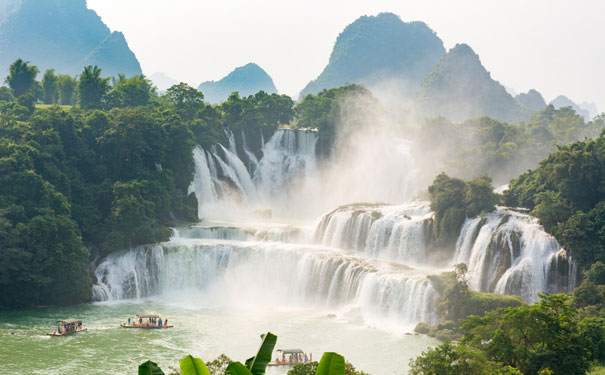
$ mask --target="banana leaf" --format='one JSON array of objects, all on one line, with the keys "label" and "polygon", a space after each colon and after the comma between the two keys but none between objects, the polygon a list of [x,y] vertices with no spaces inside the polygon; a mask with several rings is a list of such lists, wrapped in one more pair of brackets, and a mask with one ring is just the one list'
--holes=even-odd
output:
[{"label": "banana leaf", "polygon": [[276,344],[277,336],[269,332],[267,334],[261,335],[262,341],[260,348],[255,356],[246,360],[246,366],[250,371],[254,375],[264,375],[268,363],[270,362],[273,350]]},{"label": "banana leaf", "polygon": [[323,354],[316,371],[316,375],[345,375],[345,361],[344,357],[336,353],[332,352],[327,352]]},{"label": "banana leaf", "polygon": [[138,375],[165,375],[165,374],[157,365],[157,364],[149,360],[148,361],[143,363],[139,365],[138,370]]},{"label": "banana leaf", "polygon": [[181,359],[179,363],[181,372],[182,375],[211,375],[206,365],[201,359],[192,357],[193,356],[189,355]]},{"label": "banana leaf", "polygon": [[233,362],[227,367],[226,372],[227,375],[252,375],[252,374],[248,368],[240,362]]}]

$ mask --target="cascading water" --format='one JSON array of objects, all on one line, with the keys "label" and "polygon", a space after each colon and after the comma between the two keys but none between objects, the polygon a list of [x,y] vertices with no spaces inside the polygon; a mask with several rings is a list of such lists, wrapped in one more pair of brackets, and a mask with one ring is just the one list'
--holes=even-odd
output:
[{"label": "cascading water", "polygon": [[315,145],[317,141],[316,131],[302,130],[278,129],[262,149],[263,157],[259,160],[248,148],[245,135],[242,131],[243,150],[248,159],[248,168],[238,156],[233,133],[228,132],[229,148],[219,145],[210,150],[205,150],[198,146],[194,149],[195,177],[189,189],[189,193],[194,193],[198,201],[198,215],[200,219],[211,218],[229,218],[246,216],[255,210],[264,209],[279,211],[285,201],[289,201],[289,191],[294,183],[308,181],[310,176],[316,171]]},{"label": "cascading water", "polygon": [[[194,148],[195,175],[188,192],[196,194],[200,224],[175,229],[170,242],[128,250],[108,256],[96,268],[97,283],[93,289],[94,300],[115,300],[156,296],[168,297],[178,293],[200,294],[209,304],[245,305],[252,307],[260,301],[271,306],[301,306],[340,312],[354,320],[377,326],[387,321],[406,326],[420,321],[432,323],[437,321],[436,304],[439,296],[426,276],[451,270],[451,265],[462,262],[468,264],[470,285],[473,290],[520,295],[527,301],[535,301],[537,292],[571,291],[575,280],[575,267],[565,251],[532,217],[503,209],[465,221],[454,252],[448,256],[434,249],[432,213],[428,201],[415,201],[401,205],[366,203],[347,204],[325,214],[311,226],[291,212],[295,209],[334,207],[342,201],[404,202],[417,190],[413,157],[409,151],[409,142],[401,139],[379,140],[372,149],[370,159],[354,150],[348,155],[340,155],[336,163],[321,171],[315,156],[316,131],[278,129],[266,143],[260,133],[262,149],[249,150],[243,131],[240,145],[232,133],[228,131],[229,146],[217,145],[209,149]],[[286,224],[276,223],[276,217],[287,217]],[[391,153],[383,144],[391,145],[397,152]]]},{"label": "cascading water", "polygon": [[545,232],[536,219],[528,215],[504,209],[499,209],[482,217],[466,220],[457,243],[453,263],[466,263],[469,271],[469,285],[475,290],[494,293],[519,295],[527,301],[537,301],[539,292],[570,292],[574,286],[576,268],[554,237]]},{"label": "cascading water", "polygon": [[357,204],[341,207],[323,216],[314,233],[314,241],[323,245],[347,249],[356,250],[375,258],[384,259],[412,265],[422,265],[426,263],[427,257],[427,247],[430,243],[432,228],[432,213],[429,208],[428,202],[412,202],[406,205],[396,206]]},{"label": "cascading water", "polygon": [[312,306],[329,310],[345,309],[356,314],[356,318],[368,323],[387,318],[405,325],[423,321],[432,323],[436,321],[435,305],[438,295],[424,275],[407,267],[392,263],[373,261],[341,251],[301,245],[287,245],[283,243],[264,243],[174,238],[170,242],[158,245],[142,247],[109,256],[95,269],[98,281],[93,290],[94,300],[106,300],[164,295],[187,291],[199,293],[214,303],[242,306],[254,304],[261,300],[264,305],[287,306]]},{"label": "cascading water", "polygon": [[[546,233],[535,218],[509,210],[500,209],[485,216],[467,220],[462,228],[453,256],[448,264],[466,263],[469,271],[469,284],[472,290],[495,293],[519,295],[529,302],[538,300],[538,292],[569,292],[573,289],[576,278],[576,269],[566,253],[552,236]],[[316,228],[313,239],[316,244],[354,250],[373,258],[384,259],[421,267],[429,267],[444,263],[430,257],[432,241],[432,216],[428,202],[414,202],[401,206],[368,205],[362,204],[343,206],[323,216]]]}]

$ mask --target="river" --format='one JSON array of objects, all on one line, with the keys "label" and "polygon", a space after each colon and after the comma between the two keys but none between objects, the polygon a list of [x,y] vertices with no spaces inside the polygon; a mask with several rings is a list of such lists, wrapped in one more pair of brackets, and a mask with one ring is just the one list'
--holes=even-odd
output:
[{"label": "river", "polygon": [[[202,300],[194,298],[187,302],[172,300],[168,297],[112,302],[99,302],[64,308],[52,307],[0,313],[0,374],[36,374],[137,374],[137,365],[149,359],[153,360],[168,373],[169,367],[178,367],[178,360],[188,354],[210,361],[222,353],[242,362],[254,354],[260,342],[259,334],[270,331],[278,335],[277,348],[301,348],[318,360],[324,351],[335,351],[341,353],[358,368],[375,375],[405,374],[409,360],[437,342],[431,338],[406,334],[405,330],[391,331],[355,324],[341,318],[332,318],[313,309],[239,309],[220,307],[210,307]],[[129,317],[141,312],[154,312],[168,318],[174,328],[160,331],[124,329],[118,325]],[[45,334],[56,328],[55,320],[74,316],[82,320],[88,331],[65,337],[50,337]],[[267,375],[286,374],[288,367],[268,368]]]}]

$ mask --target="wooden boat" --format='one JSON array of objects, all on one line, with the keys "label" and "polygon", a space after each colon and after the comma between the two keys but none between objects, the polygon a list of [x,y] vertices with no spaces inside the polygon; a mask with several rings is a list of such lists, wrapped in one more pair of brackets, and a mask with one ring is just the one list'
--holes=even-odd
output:
[{"label": "wooden boat", "polygon": [[291,366],[299,364],[303,364],[312,362],[312,354],[307,355],[303,350],[299,349],[278,349],[276,352],[276,360],[268,363],[268,366]]},{"label": "wooden boat", "polygon": [[52,332],[47,333],[50,336],[64,336],[73,334],[79,332],[86,331],[87,328],[82,327],[82,323],[80,320],[71,318],[72,319],[57,320],[57,330]]},{"label": "wooden boat", "polygon": [[159,323],[161,319],[160,315],[152,314],[147,314],[145,315],[137,315],[135,320],[124,323],[120,324],[121,327],[126,328],[152,329],[158,329],[173,328],[173,325],[164,324],[167,321],[163,320],[161,326]]}]

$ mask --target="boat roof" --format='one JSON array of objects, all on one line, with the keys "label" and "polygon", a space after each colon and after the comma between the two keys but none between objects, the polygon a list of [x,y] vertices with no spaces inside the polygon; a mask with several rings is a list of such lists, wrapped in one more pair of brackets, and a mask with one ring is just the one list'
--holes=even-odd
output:
[{"label": "boat roof", "polygon": [[150,318],[160,318],[160,316],[156,314],[142,314],[144,315],[139,315],[140,318],[145,318],[143,319]]},{"label": "boat roof", "polygon": [[77,319],[69,318],[70,319],[58,320],[56,321],[59,322],[60,322],[68,324],[76,323],[81,322],[81,321]]},{"label": "boat roof", "polygon": [[279,349],[276,351],[280,351],[286,354],[295,353],[303,353],[305,352],[301,349]]}]

